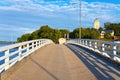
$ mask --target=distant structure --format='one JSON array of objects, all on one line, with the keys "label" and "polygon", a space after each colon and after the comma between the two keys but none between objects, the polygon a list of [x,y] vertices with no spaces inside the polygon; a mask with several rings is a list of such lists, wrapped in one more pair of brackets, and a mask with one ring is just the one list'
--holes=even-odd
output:
[{"label": "distant structure", "polygon": [[59,44],[63,44],[67,41],[66,40],[65,38],[59,38]]},{"label": "distant structure", "polygon": [[100,26],[100,23],[97,17],[94,21],[94,29],[99,30]]},{"label": "distant structure", "polygon": [[[114,36],[114,30],[99,30],[100,28],[100,23],[97,17],[94,21],[94,30],[95,28],[97,32],[100,33],[100,38],[105,38],[106,34],[110,34],[113,38]],[[107,26],[110,26],[111,23],[108,22],[103,25]]]},{"label": "distant structure", "polygon": [[104,38],[105,36],[105,34],[109,33],[113,38],[114,36],[114,30],[104,30],[99,32],[101,36],[100,37],[100,38]]}]

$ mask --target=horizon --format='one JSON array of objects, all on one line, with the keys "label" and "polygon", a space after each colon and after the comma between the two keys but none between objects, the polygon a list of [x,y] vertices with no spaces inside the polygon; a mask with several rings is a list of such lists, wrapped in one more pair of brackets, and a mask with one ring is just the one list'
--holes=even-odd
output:
[{"label": "horizon", "polygon": [[[48,25],[52,28],[65,29],[67,29],[71,31],[74,29],[79,27],[79,5],[71,5],[72,2],[79,2],[80,0],[40,0],[11,0],[3,0],[1,1],[0,2],[0,42],[1,40],[8,41],[16,41],[18,37],[19,37],[23,34],[28,33],[34,32],[33,31],[38,29],[42,26],[44,25]],[[112,1],[106,0],[95,1],[97,0],[81,0],[82,4],[82,27],[85,28],[92,28],[95,18],[98,18],[100,22],[101,27],[104,27],[104,23],[108,22],[115,23],[120,23],[120,1],[116,0]]]}]

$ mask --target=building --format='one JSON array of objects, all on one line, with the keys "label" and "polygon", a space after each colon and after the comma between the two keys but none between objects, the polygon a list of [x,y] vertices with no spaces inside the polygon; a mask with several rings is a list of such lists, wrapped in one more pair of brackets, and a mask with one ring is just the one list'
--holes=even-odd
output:
[{"label": "building", "polygon": [[[100,30],[100,23],[97,17],[94,21],[94,30],[95,28],[97,32],[100,33],[100,38],[105,38],[106,34],[110,34],[113,38],[114,36],[114,30]],[[109,27],[110,25],[112,23],[108,22],[104,24],[107,28],[108,25]]]},{"label": "building", "polygon": [[66,39],[64,38],[59,38],[59,44],[63,44],[66,43]]},{"label": "building", "polygon": [[114,36],[114,30],[102,30],[104,31],[99,31],[100,35],[101,35],[100,38],[104,38],[105,36],[105,34],[109,33],[113,38]]},{"label": "building", "polygon": [[99,30],[100,26],[100,23],[97,17],[94,21],[94,29]]}]

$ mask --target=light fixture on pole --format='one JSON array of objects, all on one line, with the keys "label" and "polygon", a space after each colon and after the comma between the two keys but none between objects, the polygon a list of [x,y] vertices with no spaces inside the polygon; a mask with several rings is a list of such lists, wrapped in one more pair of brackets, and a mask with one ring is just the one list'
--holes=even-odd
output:
[{"label": "light fixture on pole", "polygon": [[79,9],[80,16],[79,14],[80,18],[78,19],[80,19],[79,24],[80,25],[79,32],[79,37],[81,40],[81,30],[82,26],[81,17],[81,1],[79,2],[73,2],[72,5],[78,4],[79,6],[80,11]]}]

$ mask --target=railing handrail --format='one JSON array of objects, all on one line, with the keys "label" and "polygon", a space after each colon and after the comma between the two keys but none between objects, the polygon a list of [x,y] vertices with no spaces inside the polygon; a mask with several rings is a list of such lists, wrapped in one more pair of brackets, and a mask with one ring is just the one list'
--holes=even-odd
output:
[{"label": "railing handrail", "polygon": [[17,62],[21,60],[25,57],[27,56],[36,50],[43,46],[48,44],[53,43],[52,40],[48,39],[36,39],[38,40],[34,40],[18,43],[2,47],[0,47],[0,54],[5,54],[1,56],[0,57],[0,73],[4,71],[5,71],[12,66]]},{"label": "railing handrail", "polygon": [[70,40],[66,43],[70,43],[79,45],[87,48],[99,53],[99,54],[109,58],[110,59],[115,61],[116,62],[120,63],[120,43],[105,41],[100,40],[86,39],[72,39]]},{"label": "railing handrail", "polygon": [[119,47],[120,43],[117,43],[108,41],[100,40],[88,39],[70,39],[73,40],[86,40],[90,41],[101,42],[114,45],[118,45]]},{"label": "railing handrail", "polygon": [[47,39],[36,39],[38,40],[34,40],[22,42],[18,43],[5,46],[1,47],[0,46],[0,51],[5,51],[3,50],[14,48],[18,46],[24,45],[30,43],[41,40],[49,40]]}]

